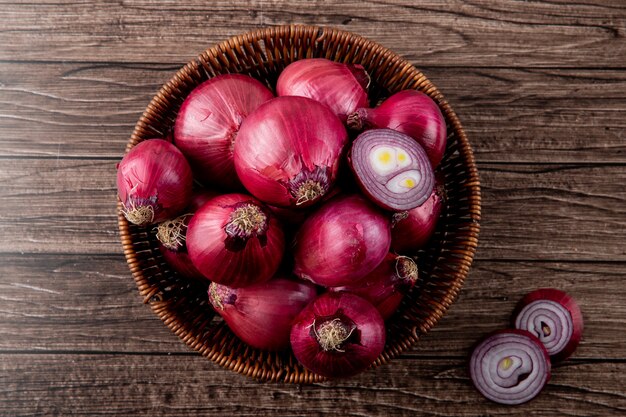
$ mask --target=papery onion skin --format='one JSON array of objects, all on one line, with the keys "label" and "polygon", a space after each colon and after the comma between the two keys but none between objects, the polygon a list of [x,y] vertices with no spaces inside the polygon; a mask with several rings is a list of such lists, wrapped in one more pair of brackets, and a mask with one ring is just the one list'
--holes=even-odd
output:
[{"label": "papery onion skin", "polygon": [[202,83],[188,95],[182,105],[175,122],[174,135],[175,143],[190,161],[195,177],[205,184],[211,184],[231,190],[241,189],[242,187],[234,169],[233,158],[234,145],[241,123],[249,114],[263,103],[274,97],[271,91],[259,81],[249,76],[241,74],[226,74],[217,76]]},{"label": "papery onion skin", "polygon": [[[295,319],[291,332],[291,345],[295,356],[302,365],[313,372],[328,378],[336,378],[353,376],[368,368],[381,354],[385,345],[385,326],[382,318],[374,306],[360,297],[346,292],[333,293],[329,292],[321,295],[306,307]],[[331,331],[333,326],[337,326],[334,332]]]},{"label": "papery onion skin", "polygon": [[[551,366],[550,358],[543,344],[532,334],[524,330],[514,329],[507,329],[493,332],[481,340],[473,349],[469,364],[470,377],[477,390],[487,398],[500,404],[515,405],[529,401],[538,395],[550,378]],[[482,372],[488,368],[488,373]],[[527,359],[525,363],[522,359]]]},{"label": "papery onion skin", "polygon": [[447,140],[447,131],[445,119],[439,107],[430,97],[423,93],[415,90],[403,90],[386,99],[381,105],[373,109],[367,108],[358,109],[348,117],[348,126],[356,130],[360,130],[364,128],[389,128],[406,134],[418,141],[426,151],[434,168],[438,166],[444,156]]},{"label": "papery onion skin", "polygon": [[446,196],[443,180],[440,176],[436,175],[435,185],[431,194],[426,201],[419,206],[407,211],[394,213],[392,224],[392,241],[391,246],[393,250],[399,253],[414,254],[417,250],[426,246],[436,229],[438,221],[443,209]]},{"label": "papery onion skin", "polygon": [[[384,209],[394,211],[404,211],[412,209],[424,203],[432,192],[435,182],[434,173],[424,149],[410,137],[402,133],[389,129],[373,129],[360,134],[353,143],[349,153],[348,161],[360,188],[367,197],[372,201]],[[400,191],[390,189],[390,184],[407,173],[412,175],[405,181],[410,181],[410,186],[396,185]],[[377,169],[385,169],[385,172],[377,172],[372,160],[383,165],[394,165],[388,171],[384,166]],[[405,165],[397,159],[401,157],[409,162]],[[385,151],[378,157],[374,156],[378,151]],[[383,162],[377,161],[383,156],[387,157]]]},{"label": "papery onion skin", "polygon": [[359,281],[358,285],[338,287],[332,287],[331,291],[346,291],[357,295],[368,301],[376,307],[384,320],[389,319],[396,311],[405,295],[416,284],[418,277],[418,268],[414,260],[408,257],[389,253],[378,267]]},{"label": "papery onion skin", "polygon": [[192,193],[193,178],[191,168],[182,153],[173,144],[161,139],[149,139],[141,142],[133,147],[124,157],[118,165],[117,176],[117,183],[118,195],[123,207],[122,211],[128,221],[140,226],[156,223],[175,217],[180,214],[189,203]]},{"label": "papery onion skin", "polygon": [[378,266],[389,252],[391,237],[389,219],[376,207],[362,196],[354,194],[352,195],[341,195],[326,203],[309,217],[301,227],[294,240],[293,254],[295,263],[294,273],[301,278],[310,280],[320,285],[330,287],[335,286],[354,285]]},{"label": "papery onion skin", "polygon": [[225,194],[216,197],[207,202],[196,212],[188,226],[186,242],[189,254],[195,267],[210,280],[236,288],[269,280],[278,269],[284,252],[285,244],[283,231],[279,222],[261,202],[246,194]]},{"label": "papery onion skin", "polygon": [[185,212],[194,213],[203,205],[208,201],[217,196],[221,194],[216,191],[209,189],[200,188],[193,191],[189,204]]},{"label": "papery onion skin", "polygon": [[312,283],[280,277],[275,277],[268,281],[236,289],[212,282],[208,290],[209,300],[213,307],[224,319],[230,328],[242,341],[255,348],[274,351],[284,350],[290,346],[290,334],[292,325],[295,318],[305,307],[317,297],[317,289]]},{"label": "papery onion skin", "polygon": [[361,65],[345,64],[322,58],[310,58],[296,61],[288,65],[281,73],[277,82],[276,91],[279,96],[298,96],[311,98],[329,107],[344,123],[347,119],[347,115],[352,113],[358,108],[368,106],[367,88],[369,83],[369,76]]},{"label": "papery onion skin", "polygon": [[336,179],[341,157],[348,140],[347,132],[341,122],[328,108],[313,100],[303,97],[278,97],[265,103],[246,118],[242,125],[235,143],[234,154],[235,167],[241,181],[248,191],[263,202],[280,207],[303,208],[323,199],[330,191]]},{"label": "papery onion skin", "polygon": [[[545,346],[553,362],[561,361],[569,357],[576,349],[582,337],[583,329],[583,318],[580,308],[573,297],[563,291],[553,288],[541,288],[525,295],[517,305],[512,315],[512,323],[515,328],[526,330],[537,336]],[[567,324],[567,330],[563,327]]]}]

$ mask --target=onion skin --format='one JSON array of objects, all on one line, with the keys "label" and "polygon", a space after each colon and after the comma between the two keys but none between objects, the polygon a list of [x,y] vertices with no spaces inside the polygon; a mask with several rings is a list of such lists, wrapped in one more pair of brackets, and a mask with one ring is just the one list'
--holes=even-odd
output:
[{"label": "onion skin", "polygon": [[[291,345],[295,356],[302,365],[313,372],[328,378],[336,378],[353,376],[368,368],[381,354],[385,345],[385,328],[383,320],[375,307],[365,300],[353,294],[344,292],[334,293],[330,292],[321,295],[306,307],[295,320],[291,332]],[[345,329],[341,337],[332,339],[332,343],[328,343],[328,334],[324,329],[324,325],[335,322]]]},{"label": "onion skin", "polygon": [[117,176],[117,184],[118,194],[123,206],[123,213],[129,222],[141,226],[157,223],[175,217],[180,214],[189,203],[192,193],[193,178],[191,168],[182,153],[173,144],[161,139],[149,139],[141,142],[133,147],[124,157],[118,165]]},{"label": "onion skin", "polygon": [[532,334],[524,330],[514,329],[507,329],[493,332],[481,340],[473,349],[469,364],[469,371],[472,382],[478,391],[487,398],[500,404],[515,405],[529,401],[538,395],[550,378],[551,366],[549,355],[542,343]]},{"label": "onion skin", "polygon": [[285,244],[284,236],[280,223],[259,201],[245,194],[225,194],[214,198],[207,202],[196,212],[188,226],[186,243],[190,257],[195,267],[210,280],[222,284],[236,288],[269,280],[278,269],[284,252]]},{"label": "onion skin", "polygon": [[339,196],[326,203],[309,217],[301,227],[295,238],[293,251],[295,263],[294,272],[300,278],[310,280],[320,285],[330,287],[336,286],[355,285],[382,262],[389,251],[391,239],[390,222],[384,214],[362,196],[355,194],[346,196]]},{"label": "onion skin", "polygon": [[227,74],[217,76],[199,85],[188,95],[182,105],[175,122],[174,135],[175,143],[189,160],[196,178],[203,182],[232,190],[243,188],[235,172],[233,161],[233,150],[238,131],[242,122],[249,114],[263,103],[273,98],[272,92],[258,80],[244,74]]},{"label": "onion skin", "polygon": [[412,259],[405,256],[400,256],[393,253],[389,253],[380,265],[360,281],[358,285],[338,287],[332,287],[330,291],[345,291],[357,295],[370,302],[379,312],[384,320],[389,319],[397,310],[406,293],[414,286],[418,278],[418,268],[416,264]]},{"label": "onion skin", "polygon": [[347,122],[349,127],[359,131],[365,128],[389,128],[408,135],[413,138],[424,147],[434,168],[438,166],[442,159],[445,151],[447,140],[447,130],[445,120],[438,105],[427,94],[414,90],[403,90],[386,99],[381,105],[373,109],[369,108],[360,108],[350,115]]},{"label": "onion skin", "polygon": [[311,302],[317,297],[317,288],[311,283],[284,278],[276,277],[264,283],[260,283],[237,289],[215,283],[211,283],[208,290],[209,300],[216,312],[222,316],[229,327],[242,341],[255,348],[274,351],[284,350],[290,346],[290,335],[292,324],[296,316]]},{"label": "onion skin", "polygon": [[[360,134],[353,143],[349,153],[348,160],[353,173],[362,192],[383,209],[394,211],[410,210],[424,203],[432,191],[435,182],[433,170],[424,149],[410,137],[402,133],[389,129],[373,129]],[[411,174],[410,180],[410,186],[401,186],[405,181],[400,181],[396,183],[397,190],[389,188],[391,183],[406,174]],[[379,164],[392,166],[390,170],[384,166],[377,169],[385,169],[385,172],[377,172],[372,160]],[[409,163],[400,166],[400,155]],[[384,156],[386,158],[384,164],[378,160]],[[385,150],[378,157],[375,153]]]},{"label": "onion skin", "polygon": [[395,213],[393,216],[392,227],[392,239],[391,246],[393,250],[399,253],[413,254],[419,249],[425,247],[434,233],[446,199],[444,185],[442,179],[436,175],[435,187],[426,201],[419,206],[408,211]]},{"label": "onion skin", "polygon": [[288,65],[281,73],[278,79],[276,88],[278,96],[298,96],[311,98],[329,107],[344,123],[347,119],[347,115],[353,113],[358,108],[368,106],[367,88],[369,83],[369,76],[361,65],[344,64],[321,58],[310,58],[296,61]]},{"label": "onion skin", "polygon": [[[512,315],[512,323],[515,328],[526,330],[538,337],[545,346],[553,362],[561,361],[569,357],[576,349],[582,337],[583,329],[583,319],[581,311],[573,297],[560,290],[552,288],[542,288],[529,293],[523,297],[517,305]],[[563,314],[562,319],[567,320],[568,330],[564,335],[563,321],[558,320],[558,313]],[[544,330],[543,326],[548,326]]]},{"label": "onion skin", "polygon": [[213,198],[221,194],[213,190],[205,189],[197,189],[193,191],[188,207],[186,211],[189,213],[194,213],[203,205],[208,201]]},{"label": "onion skin", "polygon": [[341,157],[348,140],[347,132],[338,118],[325,106],[311,99],[302,97],[278,97],[265,103],[246,118],[242,125],[235,143],[234,154],[235,167],[241,181],[248,191],[265,203],[279,207],[304,208],[322,199],[331,189],[336,179]]}]

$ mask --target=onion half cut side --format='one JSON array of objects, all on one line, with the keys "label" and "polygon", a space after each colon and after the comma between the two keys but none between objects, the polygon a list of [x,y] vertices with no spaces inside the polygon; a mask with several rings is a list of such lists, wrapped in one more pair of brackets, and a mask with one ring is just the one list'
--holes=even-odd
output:
[{"label": "onion half cut side", "polygon": [[583,322],[581,310],[574,299],[566,293],[557,289],[549,288],[542,288],[534,291],[526,295],[518,304],[512,316],[512,321],[515,328],[526,330],[537,336],[546,348],[553,361],[557,361],[565,359],[573,353],[578,345],[582,336]]},{"label": "onion half cut side", "polygon": [[516,405],[529,401],[538,395],[550,378],[551,365],[548,353],[542,343],[533,335],[525,330],[513,329],[507,329],[494,332],[485,337],[474,349],[471,355],[469,366],[470,377],[474,385],[482,395],[495,402],[507,405]]}]

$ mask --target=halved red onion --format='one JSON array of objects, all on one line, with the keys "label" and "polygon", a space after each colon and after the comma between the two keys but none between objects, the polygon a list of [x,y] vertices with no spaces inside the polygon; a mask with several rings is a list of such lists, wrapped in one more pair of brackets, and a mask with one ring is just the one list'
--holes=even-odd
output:
[{"label": "halved red onion", "polygon": [[532,334],[524,330],[514,329],[507,329],[494,332],[485,337],[474,349],[471,355],[469,366],[470,377],[474,385],[486,398],[501,404],[514,405],[526,402],[538,395],[550,378],[551,365],[549,356],[543,344]]},{"label": "halved red onion", "polygon": [[360,130],[364,128],[389,128],[403,133],[415,139],[425,150],[429,157],[433,168],[437,167],[444,155],[447,139],[446,123],[440,108],[430,97],[423,93],[415,90],[403,90],[391,96],[375,109],[361,108],[348,117],[348,126],[356,130]]},{"label": "halved red onion", "polygon": [[349,161],[358,183],[363,192],[375,203],[385,209],[396,211],[410,210],[422,204],[427,200],[433,189],[435,180],[432,168],[424,149],[414,140],[405,134],[388,129],[373,129],[360,134],[352,145],[349,155]]},{"label": "halved red onion", "polygon": [[293,254],[295,263],[294,272],[299,278],[310,280],[320,285],[331,287],[335,286],[354,285],[378,266],[389,252],[391,238],[390,231],[390,221],[381,211],[361,195],[354,194],[346,196],[341,195],[329,201],[311,215],[300,228],[294,240]]},{"label": "halved red onion", "polygon": [[391,246],[393,250],[399,253],[403,253],[412,254],[427,244],[436,229],[437,223],[443,208],[445,199],[445,192],[443,180],[439,175],[435,175],[435,185],[431,194],[426,201],[419,206],[407,211],[398,212],[393,214],[392,221],[392,241]]},{"label": "halved red onion", "polygon": [[276,277],[264,283],[259,283],[236,289],[212,282],[208,290],[209,300],[213,307],[224,319],[230,328],[239,338],[252,347],[269,350],[281,350],[289,347],[291,327],[296,316],[312,301],[317,297],[317,289],[312,283],[280,277]]},{"label": "halved red onion", "polygon": [[334,293],[330,292],[321,295],[312,302],[296,317],[291,332],[291,345],[295,356],[302,365],[313,372],[329,378],[347,377],[352,376],[366,369],[379,357],[384,348],[386,334],[383,320],[375,307],[360,297],[346,292]]},{"label": "halved red onion", "polygon": [[174,133],[175,143],[190,161],[195,177],[203,182],[231,189],[241,188],[233,163],[233,155],[234,143],[243,120],[261,104],[273,98],[272,92],[258,80],[244,74],[227,74],[217,76],[199,85],[188,95],[183,103],[176,119]]},{"label": "halved red onion", "polygon": [[309,98],[287,96],[274,98],[262,105],[247,117],[242,125],[234,149],[234,160],[237,173],[242,183],[255,197],[268,204],[281,207],[306,207],[322,199],[330,190],[336,179],[341,156],[348,139],[347,132],[339,119],[325,106]]},{"label": "halved red onion", "polygon": [[122,211],[128,221],[134,224],[142,226],[160,222],[174,217],[180,214],[189,203],[192,193],[193,180],[191,168],[181,151],[167,141],[160,139],[149,139],[141,142],[132,148],[124,157],[118,165],[117,178],[118,195],[123,207]]},{"label": "halved red onion", "polygon": [[345,286],[341,287],[332,287],[331,291],[346,291],[357,295],[365,299],[377,308],[384,320],[388,320],[398,308],[404,296],[415,284],[418,278],[418,268],[414,260],[409,257],[389,253],[378,267],[359,281],[358,285]]},{"label": "halved red onion", "polygon": [[518,304],[512,316],[513,323],[516,328],[527,330],[536,336],[545,346],[553,361],[557,361],[565,359],[573,353],[578,345],[582,336],[583,328],[583,320],[581,311],[575,300],[565,292],[552,288],[542,288],[534,291],[526,295]]},{"label": "halved red onion", "polygon": [[341,120],[345,122],[348,114],[352,113],[358,108],[368,106],[368,99],[367,90],[370,78],[363,66],[356,64],[345,64],[322,58],[310,58],[296,61],[288,65],[281,73],[277,82],[276,91],[279,96],[298,96],[311,98],[329,107]]},{"label": "halved red onion", "polygon": [[278,221],[262,203],[247,194],[224,194],[211,199],[196,212],[189,223],[186,241],[189,254],[194,266],[211,281],[237,288],[255,283],[269,280],[276,272],[283,256],[285,244],[283,231]]}]

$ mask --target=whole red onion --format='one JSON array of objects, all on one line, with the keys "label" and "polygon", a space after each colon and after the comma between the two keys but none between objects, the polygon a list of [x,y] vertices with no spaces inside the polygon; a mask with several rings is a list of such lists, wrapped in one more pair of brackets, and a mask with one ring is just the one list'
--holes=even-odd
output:
[{"label": "whole red onion", "polygon": [[423,93],[415,90],[403,90],[386,99],[381,105],[373,109],[367,108],[360,108],[348,116],[347,125],[353,129],[358,130],[365,128],[388,128],[409,135],[422,145],[428,155],[433,168],[437,167],[444,155],[447,139],[446,123],[439,107],[430,97]]},{"label": "whole red onion", "polygon": [[353,376],[369,367],[381,354],[385,345],[385,328],[383,320],[375,307],[365,300],[353,294],[342,292],[336,293],[330,292],[321,295],[311,303],[296,317],[291,332],[291,345],[295,356],[302,365],[313,372],[329,378],[333,378]]},{"label": "whole red onion", "polygon": [[127,220],[132,223],[141,226],[158,222],[178,216],[188,204],[191,196],[193,180],[190,166],[181,152],[173,144],[161,139],[149,139],[141,142],[133,147],[124,157],[118,165],[117,176],[117,183],[118,195],[123,206],[123,212]]},{"label": "whole red onion", "polygon": [[380,265],[370,273],[363,278],[357,285],[338,287],[332,287],[331,291],[346,291],[357,295],[368,301],[377,308],[383,319],[386,320],[397,310],[404,296],[415,284],[418,278],[418,268],[415,262],[409,257],[389,253]]},{"label": "whole red onion", "polygon": [[240,287],[266,281],[272,277],[278,268],[284,252],[284,235],[280,224],[270,211],[257,200],[250,196],[242,194],[224,194],[216,197],[207,202],[195,213],[188,226],[186,243],[190,257],[195,267],[210,280],[215,282],[233,287]]},{"label": "whole red onion", "polygon": [[175,142],[189,160],[193,168],[196,178],[204,182],[231,189],[241,187],[233,165],[233,148],[242,121],[261,104],[273,98],[271,91],[259,81],[249,76],[241,74],[229,74],[217,76],[199,85],[188,95],[183,103],[176,119],[174,132]]},{"label": "whole red onion", "polygon": [[407,211],[394,213],[391,232],[392,236],[391,248],[398,253],[404,253],[411,254],[424,247],[428,242],[436,229],[437,223],[442,211],[445,199],[445,191],[443,182],[440,176],[435,175],[435,187],[426,201],[419,206]]},{"label": "whole red onion", "polygon": [[360,188],[372,201],[384,209],[396,211],[409,210],[422,204],[428,197],[432,191],[434,184],[434,175],[431,165],[423,148],[412,138],[402,133],[389,129],[373,129],[360,134],[353,143],[349,153],[348,161]]},{"label": "whole red onion", "polygon": [[213,307],[224,319],[230,328],[239,338],[252,347],[269,350],[281,350],[289,347],[291,326],[295,318],[317,295],[316,287],[311,283],[276,277],[266,282],[254,284],[241,288],[232,288],[213,282],[208,288],[209,300]]},{"label": "whole red onion", "polygon": [[352,113],[358,108],[368,106],[367,90],[370,80],[369,76],[363,67],[358,64],[345,64],[332,61],[322,58],[310,58],[296,61],[288,65],[281,73],[278,79],[276,88],[278,96],[298,96],[311,98],[329,107],[341,120],[345,122],[348,114]]},{"label": "whole red onion", "polygon": [[234,150],[235,168],[243,185],[257,198],[268,204],[283,207],[303,207],[313,204],[327,194],[335,182],[341,156],[348,139],[347,133],[341,122],[328,108],[313,100],[302,97],[278,97],[265,103],[247,117],[241,126]]},{"label": "whole red onion", "polygon": [[512,316],[515,328],[526,330],[537,336],[544,345],[553,361],[559,361],[567,358],[575,351],[581,339],[583,330],[583,320],[581,310],[573,297],[560,290],[552,288],[542,288],[527,294],[518,304]]},{"label": "whole red onion", "polygon": [[389,220],[381,211],[363,197],[356,195],[339,196],[326,203],[309,217],[301,227],[295,238],[293,253],[295,262],[294,273],[298,276],[324,286],[335,286],[354,285],[378,266],[389,252],[391,238]]}]

